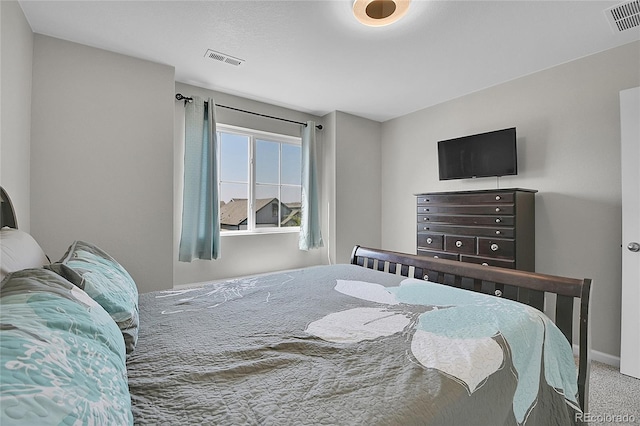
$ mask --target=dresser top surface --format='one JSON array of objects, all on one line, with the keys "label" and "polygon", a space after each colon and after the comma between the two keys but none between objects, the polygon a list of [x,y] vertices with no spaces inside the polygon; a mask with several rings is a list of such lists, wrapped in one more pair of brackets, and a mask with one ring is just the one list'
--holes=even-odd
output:
[{"label": "dresser top surface", "polygon": [[414,194],[415,196],[432,195],[443,195],[466,194],[471,194],[494,193],[517,192],[522,192],[537,193],[537,190],[518,188],[507,188],[503,189],[494,189],[478,190],[456,191],[430,192],[420,193]]}]

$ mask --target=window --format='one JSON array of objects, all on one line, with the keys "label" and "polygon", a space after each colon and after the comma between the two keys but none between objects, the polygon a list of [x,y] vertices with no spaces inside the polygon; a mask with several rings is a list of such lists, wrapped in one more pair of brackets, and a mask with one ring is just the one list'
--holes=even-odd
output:
[{"label": "window", "polygon": [[219,145],[220,194],[220,212],[221,232],[238,231],[255,231],[253,232],[284,230],[299,231],[301,212],[301,143],[300,138],[262,132],[219,124],[217,130]]}]

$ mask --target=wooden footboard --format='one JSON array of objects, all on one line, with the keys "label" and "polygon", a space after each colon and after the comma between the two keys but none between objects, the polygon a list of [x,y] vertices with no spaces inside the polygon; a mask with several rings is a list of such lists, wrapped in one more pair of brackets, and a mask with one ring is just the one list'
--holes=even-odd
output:
[{"label": "wooden footboard", "polygon": [[589,353],[588,314],[591,279],[576,279],[454,261],[355,246],[351,258],[351,263],[371,269],[429,281],[512,299],[535,307],[544,311],[545,300],[555,299],[555,323],[573,345],[573,319],[574,301],[579,300],[579,349],[578,382],[579,403],[584,412],[588,412],[588,384],[590,360]]}]

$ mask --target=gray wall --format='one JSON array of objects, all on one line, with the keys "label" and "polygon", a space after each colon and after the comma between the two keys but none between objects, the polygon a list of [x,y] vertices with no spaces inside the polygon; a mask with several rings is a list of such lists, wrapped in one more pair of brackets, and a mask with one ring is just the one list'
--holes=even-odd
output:
[{"label": "gray wall", "polygon": [[381,148],[380,123],[339,111],[335,111],[323,117],[325,121],[324,142],[324,171],[323,187],[327,196],[325,200],[327,213],[323,220],[329,224],[329,250],[332,263],[348,263],[355,244],[373,247],[381,247],[381,216],[380,212],[381,202]]},{"label": "gray wall", "polygon": [[131,273],[141,292],[173,287],[172,241],[173,219],[173,120],[174,68],[41,35],[35,35],[34,51],[31,150],[31,231],[53,261],[59,259],[73,240],[78,239],[94,243],[112,255]]},{"label": "gray wall", "polygon": [[614,356],[619,356],[620,336],[621,257],[621,201],[619,91],[640,85],[640,43],[636,42],[562,65],[386,122],[382,126],[382,247],[411,253],[416,251],[415,218],[415,193],[432,191],[489,189],[498,187],[496,178],[439,182],[436,144],[438,140],[509,127],[517,126],[519,158],[519,175],[500,178],[500,188],[516,187],[536,189],[536,268],[537,272],[593,278],[591,325],[594,350]]},{"label": "gray wall", "polygon": [[0,153],[0,183],[7,191],[12,199],[17,214],[18,226],[26,232],[30,232],[31,220],[30,191],[30,162],[32,70],[33,34],[18,3],[13,1],[0,1],[0,40],[2,56],[0,75],[1,110]]},{"label": "gray wall", "polygon": [[367,119],[341,112],[336,113],[336,140],[335,195],[336,263],[348,263],[355,244],[372,247],[379,247],[381,243],[381,159],[381,124]]},{"label": "gray wall", "polygon": [[324,122],[323,141],[323,174],[321,179],[324,197],[323,202],[327,204],[326,214],[322,215],[323,229],[327,229],[327,233],[323,235],[328,252],[327,256],[330,263],[336,263],[336,243],[337,239],[336,226],[336,204],[335,200],[336,196],[336,145],[337,139],[336,130],[337,112],[335,111],[323,117]]}]

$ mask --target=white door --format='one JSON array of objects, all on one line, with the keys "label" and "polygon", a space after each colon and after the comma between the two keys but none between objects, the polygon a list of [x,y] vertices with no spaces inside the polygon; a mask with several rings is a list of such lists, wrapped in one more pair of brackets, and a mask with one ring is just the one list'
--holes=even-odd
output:
[{"label": "white door", "polygon": [[640,107],[640,87],[620,91],[621,121],[621,155],[622,191],[622,286],[621,355],[620,372],[640,379],[640,224]]}]

